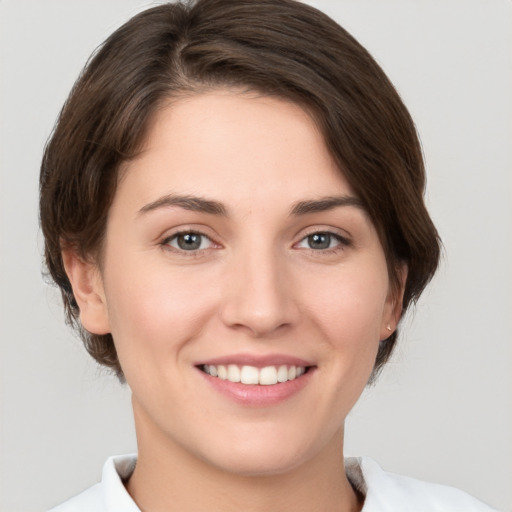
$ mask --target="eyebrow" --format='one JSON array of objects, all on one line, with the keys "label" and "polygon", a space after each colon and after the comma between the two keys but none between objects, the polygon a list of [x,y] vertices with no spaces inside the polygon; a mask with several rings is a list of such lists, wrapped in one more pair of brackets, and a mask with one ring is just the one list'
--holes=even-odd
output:
[{"label": "eyebrow", "polygon": [[358,198],[354,196],[329,196],[314,200],[300,201],[293,206],[291,210],[291,215],[298,216],[314,213],[324,212],[339,207],[345,207],[350,206],[358,208],[365,212],[367,211],[362,201]]},{"label": "eyebrow", "polygon": [[145,205],[139,210],[139,214],[143,214],[162,208],[176,206],[180,207],[184,209],[199,212],[216,215],[226,216],[227,212],[225,206],[219,202],[189,195],[178,195],[170,194],[159,198],[152,202]]},{"label": "eyebrow", "polygon": [[[162,208],[176,206],[187,210],[216,215],[227,216],[227,211],[225,206],[220,202],[190,195],[179,195],[169,194],[159,198],[152,202],[145,205],[139,210],[139,214],[144,214]],[[361,200],[354,196],[330,196],[314,200],[308,200],[295,203],[291,209],[290,214],[294,216],[299,216],[314,213],[324,212],[339,207],[345,207],[350,206],[358,208],[366,212],[366,210]]]}]

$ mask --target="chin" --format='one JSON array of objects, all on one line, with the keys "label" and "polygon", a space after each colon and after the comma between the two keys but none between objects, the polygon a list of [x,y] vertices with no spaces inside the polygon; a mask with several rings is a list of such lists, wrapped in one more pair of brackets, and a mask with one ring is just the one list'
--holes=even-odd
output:
[{"label": "chin", "polygon": [[256,434],[242,438],[230,438],[224,443],[217,443],[214,451],[210,450],[206,458],[210,464],[226,472],[246,477],[279,475],[289,473],[307,462],[312,460],[322,452],[322,447],[317,439],[314,444],[310,444],[312,439],[294,439],[289,435],[277,434],[275,429],[266,436],[262,433]]},{"label": "chin", "polygon": [[261,477],[277,475],[289,473],[304,463],[304,458],[297,456],[297,454],[281,453],[255,453],[251,450],[247,450],[242,453],[238,453],[234,456],[231,454],[216,462],[216,466],[223,471],[245,477]]}]

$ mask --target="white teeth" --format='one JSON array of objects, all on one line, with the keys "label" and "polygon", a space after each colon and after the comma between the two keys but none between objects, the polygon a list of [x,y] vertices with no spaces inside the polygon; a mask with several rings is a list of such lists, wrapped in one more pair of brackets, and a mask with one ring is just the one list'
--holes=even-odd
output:
[{"label": "white teeth", "polygon": [[286,382],[288,379],[288,369],[286,365],[283,365],[279,367],[277,371],[277,378],[278,382]]},{"label": "white teeth", "polygon": [[240,382],[240,370],[238,366],[233,364],[229,364],[227,368],[227,380],[228,380],[235,383]]},{"label": "white teeth", "polygon": [[247,385],[273,385],[293,380],[301,376],[306,372],[306,368],[302,366],[294,366],[280,365],[279,367],[271,366],[260,368],[248,365],[240,366],[233,364],[226,365],[204,365],[203,370],[210,375],[225,380],[236,383],[240,382]]},{"label": "white teeth", "polygon": [[262,385],[273,385],[278,383],[277,375],[277,369],[273,366],[263,367],[260,371],[259,382]]},{"label": "white teeth", "polygon": [[[227,378],[227,370],[225,366],[224,365],[220,365],[218,366],[217,367],[218,377],[223,380],[226,380]],[[210,365],[210,368],[214,367],[212,366],[214,365]],[[210,375],[212,374],[210,370]]]},{"label": "white teeth", "polygon": [[250,366],[243,366],[241,370],[241,374],[240,381],[244,384],[259,384],[259,372],[257,368]]}]

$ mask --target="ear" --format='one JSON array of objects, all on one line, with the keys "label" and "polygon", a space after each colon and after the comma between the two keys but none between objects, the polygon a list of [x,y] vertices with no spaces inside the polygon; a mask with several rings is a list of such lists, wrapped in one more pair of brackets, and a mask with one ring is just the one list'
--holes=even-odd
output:
[{"label": "ear", "polygon": [[404,262],[397,270],[399,282],[397,287],[392,286],[389,291],[383,313],[381,329],[381,340],[388,338],[396,329],[402,313],[402,308],[404,292],[408,273],[408,267]]},{"label": "ear", "polygon": [[65,270],[72,287],[74,296],[80,311],[80,320],[83,327],[92,334],[105,334],[110,333],[110,327],[108,317],[108,313],[103,284],[100,272],[96,264],[85,261],[73,249],[64,249],[62,255]]}]

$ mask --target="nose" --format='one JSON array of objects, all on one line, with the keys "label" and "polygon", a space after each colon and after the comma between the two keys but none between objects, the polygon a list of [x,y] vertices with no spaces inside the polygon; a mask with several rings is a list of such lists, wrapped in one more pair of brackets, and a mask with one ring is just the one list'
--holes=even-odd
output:
[{"label": "nose", "polygon": [[245,257],[236,258],[232,263],[225,284],[221,312],[222,320],[228,327],[242,331],[255,338],[271,337],[296,324],[299,317],[299,310],[295,295],[292,275],[285,262],[270,250],[265,253],[260,249]]}]

